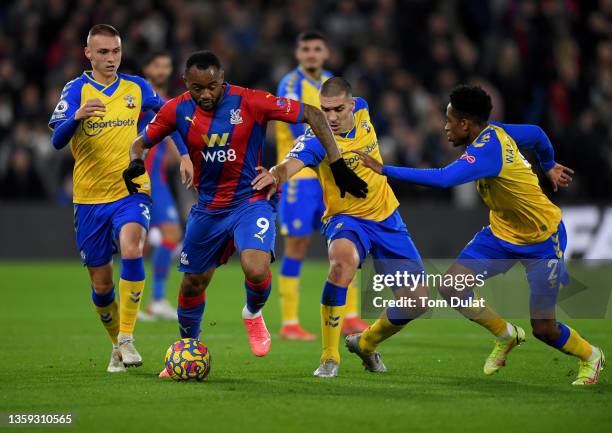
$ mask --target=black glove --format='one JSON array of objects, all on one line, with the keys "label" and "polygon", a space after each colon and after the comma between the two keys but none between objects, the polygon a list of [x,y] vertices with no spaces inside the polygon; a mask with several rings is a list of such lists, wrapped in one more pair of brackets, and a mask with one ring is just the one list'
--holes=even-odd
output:
[{"label": "black glove", "polygon": [[141,159],[133,159],[130,163],[127,169],[123,170],[123,178],[127,188],[129,194],[134,194],[138,192],[138,188],[141,186],[131,180],[142,175],[146,172],[144,161]]},{"label": "black glove", "polygon": [[340,158],[329,165],[333,175],[334,180],[340,191],[341,198],[344,198],[347,192],[358,198],[365,198],[368,191],[368,184],[358,176],[347,165],[343,158]]}]

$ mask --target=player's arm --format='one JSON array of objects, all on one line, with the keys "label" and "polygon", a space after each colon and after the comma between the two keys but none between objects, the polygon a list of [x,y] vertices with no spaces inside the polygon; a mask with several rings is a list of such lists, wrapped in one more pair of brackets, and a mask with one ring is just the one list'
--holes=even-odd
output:
[{"label": "player's arm", "polygon": [[326,150],[334,180],[340,190],[340,194],[343,198],[347,192],[359,198],[365,198],[367,194],[367,184],[347,166],[336,143],[335,139],[323,112],[314,106],[290,99],[276,96],[262,91],[253,91],[249,102],[258,121],[262,123],[269,120],[278,120],[289,123],[307,123]]},{"label": "player's arm", "polygon": [[295,142],[294,146],[281,163],[271,168],[269,171],[262,167],[257,167],[259,174],[252,180],[253,189],[257,191],[268,189],[267,197],[269,200],[280,185],[281,185],[306,166],[314,167],[321,163],[325,158],[326,154],[325,150],[318,140],[310,130],[304,135],[299,137]]},{"label": "player's arm", "polygon": [[364,166],[369,168],[380,174],[400,181],[433,187],[448,188],[467,183],[482,178],[496,176],[501,171],[502,163],[501,147],[492,143],[481,148],[468,148],[461,158],[443,168],[431,169],[421,169],[404,167],[386,166],[370,156],[360,151],[353,151],[359,155]]},{"label": "player's arm", "polygon": [[[144,156],[145,150],[152,147],[169,135],[176,131],[176,111],[175,102],[171,101],[164,105],[153,119],[143,130],[130,146],[130,163],[123,173],[123,177],[129,193],[133,194],[137,192],[139,185],[132,181],[133,179],[145,173]],[[193,185],[193,165],[187,153],[181,157],[181,175],[183,182],[187,188]]]},{"label": "player's arm", "polygon": [[103,118],[106,110],[105,105],[98,98],[87,100],[81,107],[80,89],[76,85],[69,83],[63,89],[60,100],[49,122],[49,126],[53,132],[51,141],[55,149],[61,149],[69,143],[77,129],[81,121],[91,117],[98,117]]},{"label": "player's arm", "polygon": [[534,151],[542,169],[552,185],[555,192],[561,187],[567,187],[572,180],[573,170],[560,164],[555,161],[554,148],[549,138],[542,128],[536,125],[522,124],[502,124],[495,122],[490,123],[501,126],[515,141],[520,150],[529,150]]}]

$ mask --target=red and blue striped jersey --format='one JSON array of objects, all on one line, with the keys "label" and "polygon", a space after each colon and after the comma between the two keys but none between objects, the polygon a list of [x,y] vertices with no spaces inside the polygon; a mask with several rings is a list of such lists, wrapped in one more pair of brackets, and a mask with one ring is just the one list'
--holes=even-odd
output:
[{"label": "red and blue striped jersey", "polygon": [[[168,149],[169,143],[166,137],[164,139],[149,151],[145,159],[145,166],[152,183],[158,183],[167,184],[167,171]],[[151,111],[141,112],[138,124],[138,129],[141,133],[144,128],[154,117],[155,113]]]},{"label": "red and blue striped jersey", "polygon": [[211,211],[223,211],[230,210],[245,202],[265,199],[265,192],[257,192],[252,189],[251,182],[257,175],[256,167],[262,164],[267,122],[273,120],[296,123],[302,118],[303,104],[295,100],[275,96],[267,92],[235,86],[225,83],[222,97],[213,111],[203,111],[188,92],[168,101],[144,130],[143,138],[150,145],[158,142],[174,131],[178,131],[186,144],[194,167],[194,183],[199,193],[199,205]]}]

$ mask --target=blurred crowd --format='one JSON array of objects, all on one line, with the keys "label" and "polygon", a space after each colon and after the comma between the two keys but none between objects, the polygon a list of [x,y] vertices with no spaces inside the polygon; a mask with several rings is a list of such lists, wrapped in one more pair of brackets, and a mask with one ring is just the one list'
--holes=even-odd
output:
[{"label": "blurred crowd", "polygon": [[[229,82],[274,91],[281,77],[295,66],[293,50],[297,33],[315,28],[328,36],[332,56],[326,67],[335,74],[344,76],[354,85],[355,93],[368,101],[386,163],[420,167],[440,167],[452,161],[459,153],[448,144],[443,130],[448,91],[460,82],[480,83],[494,98],[493,118],[511,123],[534,123],[543,127],[554,143],[558,161],[577,170],[574,185],[559,196],[565,202],[607,202],[612,195],[612,0],[450,0],[446,1],[406,0],[271,1],[259,0],[135,0],[128,2],[113,0],[14,0],[0,4],[0,200],[46,200],[70,204],[72,163],[69,148],[58,152],[52,148],[47,122],[64,84],[90,66],[82,53],[87,31],[95,23],[112,23],[122,34],[123,48],[122,72],[138,73],[147,53],[164,48],[172,54],[176,70],[170,87],[174,95],[184,91],[181,75],[183,62],[191,51],[207,48],[221,57]],[[398,194],[416,199],[450,199],[473,203],[475,195],[397,185]],[[269,134],[267,162],[275,161],[273,134]]]}]

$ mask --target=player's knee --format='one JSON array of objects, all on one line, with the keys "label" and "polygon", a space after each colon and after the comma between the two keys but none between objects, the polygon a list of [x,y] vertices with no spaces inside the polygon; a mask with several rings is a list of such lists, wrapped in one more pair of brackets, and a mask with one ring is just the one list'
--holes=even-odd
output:
[{"label": "player's knee", "polygon": [[266,280],[270,272],[268,263],[243,263],[243,269],[245,277],[247,280],[253,283],[260,283]]},{"label": "player's knee", "polygon": [[342,287],[346,287],[350,284],[354,277],[357,268],[357,264],[350,260],[335,259],[330,261],[330,267],[328,276],[328,280],[333,283]]},{"label": "player's knee", "polygon": [[109,293],[114,287],[114,283],[112,279],[103,279],[101,280],[93,281],[92,286],[96,294],[101,295],[105,295]]},{"label": "player's knee", "polygon": [[310,244],[310,237],[303,236],[305,237],[287,237],[285,243],[285,250],[284,248],[285,255],[295,259],[303,260],[305,258],[308,248]]},{"label": "player's knee", "polygon": [[210,279],[207,274],[193,274],[185,273],[182,280],[181,285],[181,295],[185,297],[192,297],[200,295],[201,293],[205,291],[210,281]]},{"label": "player's knee", "polygon": [[137,242],[131,242],[121,246],[121,254],[122,258],[127,259],[134,259],[139,258],[143,256],[143,249],[141,245]]}]

